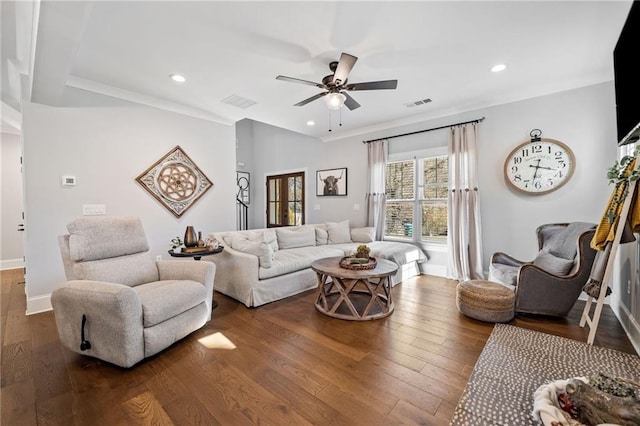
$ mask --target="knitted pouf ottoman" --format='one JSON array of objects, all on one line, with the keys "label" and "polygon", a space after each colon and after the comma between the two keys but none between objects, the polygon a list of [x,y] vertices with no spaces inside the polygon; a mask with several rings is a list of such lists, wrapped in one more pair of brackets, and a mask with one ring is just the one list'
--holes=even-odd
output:
[{"label": "knitted pouf ottoman", "polygon": [[515,292],[503,285],[494,282],[482,280],[471,280],[461,282],[457,285],[456,292],[456,302],[458,310],[464,315],[481,321],[497,323],[502,322],[508,322],[512,320],[514,316]]}]

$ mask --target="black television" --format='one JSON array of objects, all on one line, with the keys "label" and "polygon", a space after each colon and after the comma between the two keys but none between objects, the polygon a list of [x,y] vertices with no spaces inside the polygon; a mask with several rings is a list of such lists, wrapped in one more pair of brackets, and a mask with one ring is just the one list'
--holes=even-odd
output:
[{"label": "black television", "polygon": [[618,145],[623,145],[635,142],[640,138],[640,71],[636,65],[640,57],[640,1],[633,1],[630,10],[613,52],[614,68],[614,77],[616,108],[617,134]]}]

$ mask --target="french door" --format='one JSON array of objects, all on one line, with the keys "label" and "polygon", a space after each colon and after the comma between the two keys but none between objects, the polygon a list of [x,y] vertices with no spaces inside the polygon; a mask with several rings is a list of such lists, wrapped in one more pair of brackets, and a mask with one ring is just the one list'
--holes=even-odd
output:
[{"label": "french door", "polygon": [[304,201],[305,197],[304,191],[305,185],[305,179],[304,172],[296,172],[285,174],[267,176],[266,180],[267,190],[267,208],[266,212],[267,218],[267,227],[275,227],[301,225],[305,223],[304,213],[305,211]]}]

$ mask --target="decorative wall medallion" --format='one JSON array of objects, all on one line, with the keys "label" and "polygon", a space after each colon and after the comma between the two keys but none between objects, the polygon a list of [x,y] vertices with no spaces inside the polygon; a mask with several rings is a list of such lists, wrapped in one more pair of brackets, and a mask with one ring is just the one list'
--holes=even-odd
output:
[{"label": "decorative wall medallion", "polygon": [[180,147],[176,146],[164,156],[136,178],[137,182],[157,199],[165,207],[172,212],[178,218],[184,213],[207,191],[214,185],[195,164],[191,159]]}]

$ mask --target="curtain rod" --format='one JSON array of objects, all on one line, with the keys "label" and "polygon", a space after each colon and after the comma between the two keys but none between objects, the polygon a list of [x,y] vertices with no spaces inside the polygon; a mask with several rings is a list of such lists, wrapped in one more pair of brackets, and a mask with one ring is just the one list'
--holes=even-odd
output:
[{"label": "curtain rod", "polygon": [[434,128],[416,131],[402,134],[385,137],[371,140],[363,141],[364,144],[375,142],[383,140],[412,135],[446,128],[465,124],[482,122],[486,118],[481,116],[481,118],[464,122],[457,123],[438,127]]}]

